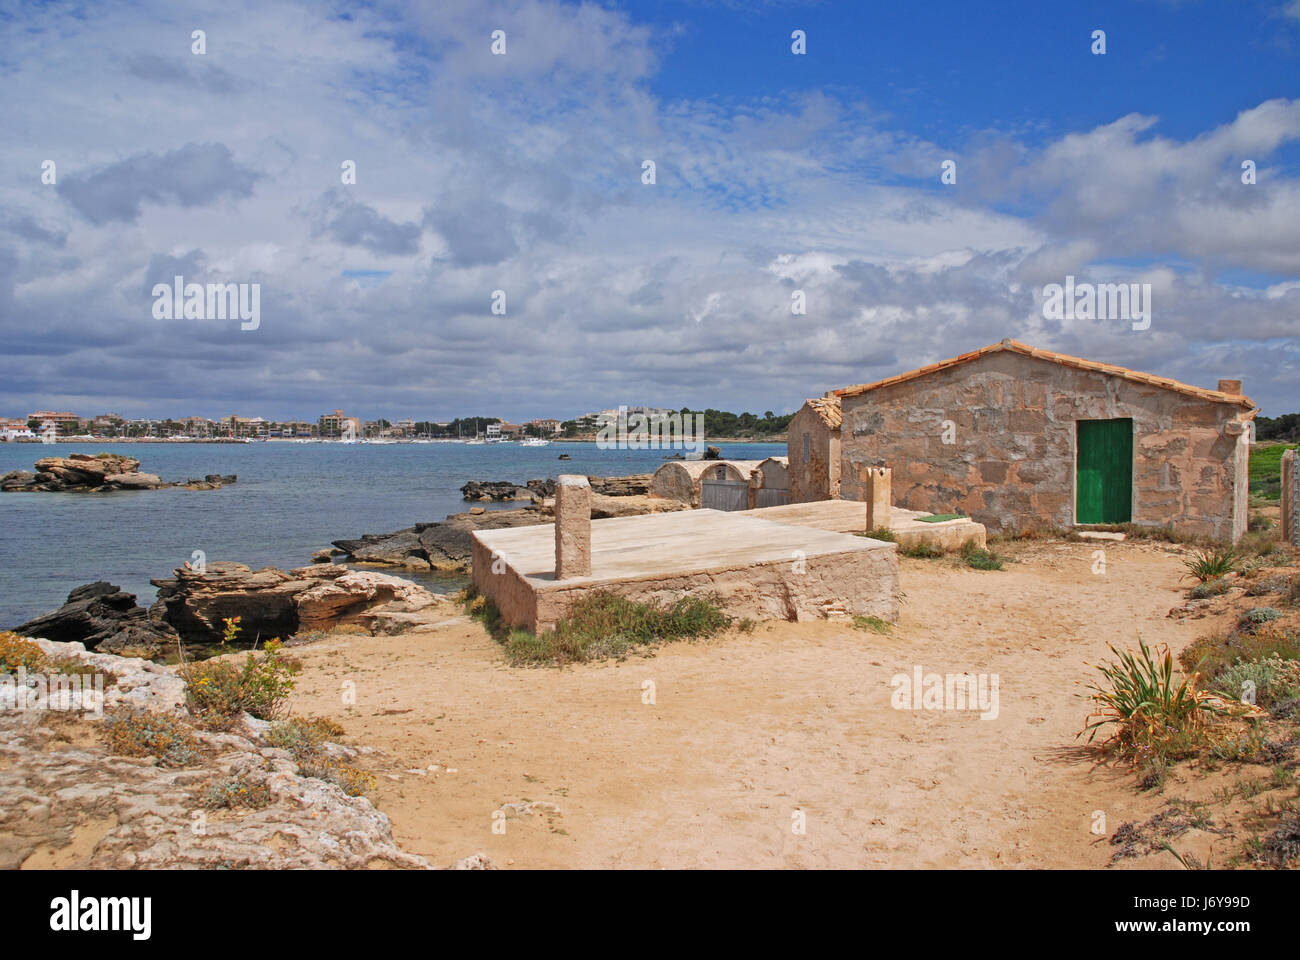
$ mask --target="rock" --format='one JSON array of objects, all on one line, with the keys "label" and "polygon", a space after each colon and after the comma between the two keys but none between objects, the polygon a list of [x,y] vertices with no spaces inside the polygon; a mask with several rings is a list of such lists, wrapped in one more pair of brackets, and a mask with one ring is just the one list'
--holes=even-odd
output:
[{"label": "rock", "polygon": [[518,509],[450,514],[444,522],[418,523],[413,527],[387,534],[366,534],[359,540],[337,540],[333,542],[349,559],[360,562],[381,563],[409,568],[463,569],[469,564],[472,554],[470,532],[477,529],[494,529],[547,522],[547,518],[541,511],[533,509]]},{"label": "rock", "polygon": [[603,477],[590,476],[588,479],[594,494],[616,497],[644,495],[649,494],[653,474],[638,474],[625,476]]},{"label": "rock", "polygon": [[572,459],[569,454],[560,454],[557,459],[564,461]]},{"label": "rock", "polygon": [[453,865],[450,869],[455,870],[495,870],[500,869],[484,854],[478,853],[457,861]]},{"label": "rock", "polygon": [[423,612],[439,620],[445,615],[444,602],[413,582],[376,572],[342,570],[341,575],[319,581],[295,597],[300,631],[328,630],[343,624],[358,624],[372,633],[391,633],[395,623],[407,628],[416,625],[410,617],[398,616]]},{"label": "rock", "polygon": [[710,445],[706,447],[702,460],[716,460],[721,459],[721,450],[719,446]]},{"label": "rock", "polygon": [[119,474],[110,478],[106,478],[106,482],[114,486],[126,489],[155,489],[164,485],[160,477],[153,474],[133,472]]},{"label": "rock", "polygon": [[501,502],[523,500],[531,501],[533,497],[532,491],[508,481],[469,481],[460,488],[465,500],[470,501],[484,501]]},{"label": "rock", "polygon": [[164,482],[158,475],[139,472],[140,461],[134,458],[114,454],[103,453],[95,455],[72,454],[68,457],[44,457],[35,462],[36,472],[13,471],[0,478],[0,492],[47,492],[51,491],[106,492],[121,490],[157,489],[182,486],[193,490],[216,489],[226,483],[235,483],[236,476],[208,475],[203,482],[193,480],[175,483]]},{"label": "rock", "polygon": [[[314,585],[310,580],[298,578],[275,568],[265,568],[255,571],[243,564],[223,561],[208,562],[203,573],[191,569],[177,568],[172,579],[156,579],[151,581],[158,589],[158,597],[151,611],[157,619],[169,625],[187,643],[215,644],[222,641],[225,618],[241,617],[239,640],[246,643],[262,642],[275,638],[283,639],[298,631],[298,618],[294,596]],[[319,570],[323,568],[309,567],[303,570]]]},{"label": "rock", "polygon": [[17,470],[8,473],[0,478],[0,490],[10,491],[24,489],[37,482],[37,475],[29,471]]},{"label": "rock", "polygon": [[313,552],[310,560],[314,563],[331,563],[334,551],[329,548],[322,548]]},{"label": "rock", "polygon": [[469,512],[470,514],[475,516],[483,514],[487,511],[482,507],[473,507]]},{"label": "rock", "polygon": [[71,591],[65,604],[60,608],[13,628],[13,632],[23,635],[41,637],[60,643],[80,643],[91,649],[121,656],[153,658],[175,648],[178,634],[166,624],[153,621],[148,610],[136,604],[136,597],[107,582],[100,581],[78,587]]}]

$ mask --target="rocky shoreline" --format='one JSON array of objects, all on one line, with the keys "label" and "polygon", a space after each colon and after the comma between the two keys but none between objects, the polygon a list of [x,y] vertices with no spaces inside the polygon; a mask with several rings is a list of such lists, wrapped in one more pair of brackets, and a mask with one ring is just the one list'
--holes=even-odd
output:
[{"label": "rocky shoreline", "polygon": [[201,480],[189,479],[185,481],[167,482],[155,474],[141,472],[139,459],[116,454],[104,453],[93,455],[75,453],[65,457],[47,457],[37,460],[34,465],[35,471],[15,470],[0,476],[0,492],[84,492],[97,493],[130,490],[151,490],[176,487],[194,490],[210,490],[236,483],[237,475],[208,474]]},{"label": "rocky shoreline", "polygon": [[[33,867],[112,869],[226,868],[231,869],[431,869],[428,859],[402,851],[393,839],[391,820],[366,797],[351,795],[337,784],[308,773],[272,734],[272,724],[244,713],[233,730],[216,732],[193,725],[186,703],[186,682],[171,671],[150,662],[86,651],[84,645],[34,638],[29,641],[50,658],[105,678],[99,708],[31,707],[21,679],[7,674],[0,688],[0,870]],[[170,766],[152,757],[126,756],[111,750],[103,726],[124,715],[182,725],[194,743],[184,761]],[[213,810],[212,790],[230,782],[261,790],[261,804]],[[381,758],[369,747],[324,742],[320,751],[335,762],[375,761]],[[450,869],[496,869],[487,857],[477,853],[454,863]]]},{"label": "rocky shoreline", "polygon": [[135,595],[103,581],[74,588],[63,606],[11,629],[18,634],[81,644],[99,653],[153,659],[201,656],[221,643],[226,618],[240,618],[240,639],[247,645],[278,638],[287,642],[347,625],[373,635],[399,633],[445,617],[452,602],[404,579],[372,571],[355,571],[339,565],[314,565],[287,571],[271,568],[256,570],[238,562],[209,562],[202,571],[179,567],[171,577],[151,581],[158,589],[158,600],[148,609],[137,604]]}]

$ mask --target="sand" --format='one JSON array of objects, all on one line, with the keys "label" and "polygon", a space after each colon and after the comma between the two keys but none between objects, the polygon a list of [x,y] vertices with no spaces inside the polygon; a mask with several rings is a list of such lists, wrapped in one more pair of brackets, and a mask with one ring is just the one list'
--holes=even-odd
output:
[{"label": "sand", "polygon": [[[346,726],[349,741],[378,748],[367,764],[380,778],[373,799],[391,818],[401,848],[443,863],[481,850],[502,867],[835,867],[1103,867],[1115,849],[1091,831],[1099,810],[1110,834],[1123,821],[1143,821],[1165,805],[1155,793],[1138,793],[1129,769],[1103,765],[1075,739],[1088,708],[1081,694],[1107,644],[1168,643],[1176,653],[1213,625],[1213,618],[1180,622],[1165,615],[1183,600],[1182,551],[1160,543],[1033,543],[1004,572],[975,572],[945,560],[902,560],[903,615],[886,635],[839,622],[771,623],[706,641],[662,646],[653,657],[556,669],[512,668],[479,624],[458,616],[432,629],[396,637],[334,636],[294,651],[305,664],[292,702],[296,712],[330,716]],[[998,674],[999,712],[995,720],[970,711],[897,710],[891,704],[891,676],[925,672]],[[558,806],[521,813],[501,806],[530,800]],[[1182,869],[1162,854],[1125,863]],[[1106,551],[1106,573],[1093,573],[1095,550]],[[645,682],[653,682],[654,704],[643,702]],[[356,705],[343,703],[351,684]]]}]

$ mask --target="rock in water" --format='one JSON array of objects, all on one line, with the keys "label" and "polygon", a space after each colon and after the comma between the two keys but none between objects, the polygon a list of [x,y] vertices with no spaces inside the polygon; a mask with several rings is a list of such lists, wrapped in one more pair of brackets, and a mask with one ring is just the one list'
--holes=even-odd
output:
[{"label": "rock in water", "polygon": [[176,632],[167,624],[153,621],[148,610],[136,604],[136,597],[105,581],[79,586],[71,591],[64,606],[12,629],[21,635],[39,637],[58,642],[78,642],[95,651],[130,657],[154,658],[175,647],[178,638]]}]

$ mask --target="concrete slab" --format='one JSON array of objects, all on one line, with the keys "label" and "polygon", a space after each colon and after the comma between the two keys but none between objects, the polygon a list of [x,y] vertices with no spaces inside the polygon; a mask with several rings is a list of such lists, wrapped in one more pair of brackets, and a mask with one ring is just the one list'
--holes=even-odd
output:
[{"label": "concrete slab", "polygon": [[758,512],[690,511],[597,520],[591,522],[591,576],[556,580],[553,524],[474,532],[473,580],[477,589],[493,600],[506,622],[536,631],[551,628],[574,602],[598,588],[636,599],[669,602],[690,592],[715,592],[731,615],[756,619],[808,620],[815,617],[858,614],[896,621],[898,576],[895,544],[803,525],[779,523],[756,516]]},{"label": "concrete slab", "polygon": [[[978,547],[986,547],[986,527],[967,518],[925,523],[920,518],[933,514],[905,509],[894,505],[891,509],[890,529],[903,549],[923,543],[950,551],[960,549],[966,542],[974,541]],[[860,501],[850,500],[825,500],[748,510],[749,515],[774,521],[845,533],[861,534],[866,532],[866,504]]]}]

